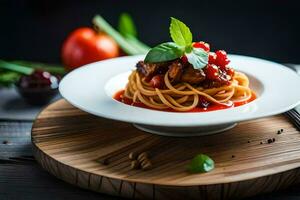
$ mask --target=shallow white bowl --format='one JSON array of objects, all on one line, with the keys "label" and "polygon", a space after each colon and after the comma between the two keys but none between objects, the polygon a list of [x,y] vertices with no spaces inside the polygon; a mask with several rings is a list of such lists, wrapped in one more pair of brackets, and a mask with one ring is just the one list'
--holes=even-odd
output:
[{"label": "shallow white bowl", "polygon": [[144,58],[144,56],[132,56],[124,57],[93,63],[77,69],[66,75],[60,83],[59,90],[62,96],[69,102],[76,107],[82,110],[101,117],[133,123],[139,128],[145,131],[166,135],[179,136],[185,136],[204,135],[219,132],[225,130],[234,126],[237,122],[264,117],[281,113],[293,108],[300,102],[300,79],[296,73],[280,64],[256,58],[236,55],[228,55],[231,61],[230,65],[236,70],[246,73],[250,80],[250,87],[257,93],[257,100],[238,107],[215,111],[194,113],[179,113],[159,111],[126,105],[113,99],[113,95],[125,87],[128,76],[135,67],[136,63]]}]

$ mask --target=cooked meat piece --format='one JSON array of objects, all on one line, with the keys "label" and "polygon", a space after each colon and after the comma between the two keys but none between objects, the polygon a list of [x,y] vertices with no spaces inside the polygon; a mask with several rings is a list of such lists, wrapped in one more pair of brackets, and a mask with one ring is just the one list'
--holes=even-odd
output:
[{"label": "cooked meat piece", "polygon": [[157,69],[158,68],[156,64],[151,64],[147,63],[147,64],[142,61],[139,61],[136,65],[137,70],[138,72],[146,77],[149,77],[149,80],[156,71]]},{"label": "cooked meat piece", "polygon": [[169,67],[168,74],[171,81],[172,82],[176,82],[180,80],[183,70],[183,65],[179,62],[173,62]]},{"label": "cooked meat piece", "polygon": [[192,65],[190,65],[185,68],[184,67],[183,73],[180,80],[183,82],[186,82],[192,84],[198,84],[205,80],[205,72],[204,74],[203,70],[194,69]]},{"label": "cooked meat piece", "polygon": [[165,73],[168,69],[169,62],[157,63],[144,63],[144,61],[139,61],[136,65],[137,71],[142,75],[149,81],[153,76],[157,74],[161,74]]}]

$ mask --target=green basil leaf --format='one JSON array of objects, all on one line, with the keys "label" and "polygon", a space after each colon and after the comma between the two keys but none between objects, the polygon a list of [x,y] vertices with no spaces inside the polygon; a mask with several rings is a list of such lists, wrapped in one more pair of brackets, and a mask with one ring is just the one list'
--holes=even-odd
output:
[{"label": "green basil leaf", "polygon": [[146,56],[144,61],[147,62],[153,63],[157,62],[161,62],[173,60],[180,57],[184,54],[184,47],[180,46],[175,43],[171,42],[165,42],[167,43],[163,43],[151,49]]},{"label": "green basil leaf", "polygon": [[188,170],[193,173],[199,173],[208,172],[214,169],[214,162],[209,156],[202,154],[198,154],[200,155],[195,156],[192,160],[188,167]]},{"label": "green basil leaf", "polygon": [[137,35],[137,31],[134,23],[132,18],[131,17],[128,13],[122,13],[120,16],[119,20],[118,29],[120,33],[124,36],[132,36],[136,37]]},{"label": "green basil leaf", "polygon": [[201,48],[193,48],[191,52],[186,54],[185,54],[187,58],[189,63],[193,65],[194,69],[201,69],[205,67],[208,63],[208,57],[209,57],[208,53]]},{"label": "green basil leaf", "polygon": [[186,46],[192,44],[192,34],[190,30],[184,23],[179,20],[172,17],[171,16],[170,33],[171,37],[173,41],[177,44],[181,46]]}]

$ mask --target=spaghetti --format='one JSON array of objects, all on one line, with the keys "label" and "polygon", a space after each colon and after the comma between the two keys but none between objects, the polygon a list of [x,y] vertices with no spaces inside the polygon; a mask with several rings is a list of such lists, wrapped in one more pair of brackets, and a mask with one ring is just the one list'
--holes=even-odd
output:
[{"label": "spaghetti", "polygon": [[205,88],[203,86],[195,85],[185,82],[181,82],[174,84],[170,81],[168,71],[164,75],[164,88],[161,89],[152,87],[150,83],[144,79],[146,77],[141,77],[137,70],[134,70],[129,77],[129,80],[124,91],[123,98],[131,99],[133,103],[139,102],[150,108],[161,110],[172,109],[175,111],[184,112],[189,111],[197,107],[203,98],[210,103],[216,105],[229,106],[241,102],[245,102],[252,98],[252,92],[249,86],[249,80],[247,76],[240,72],[235,72],[228,84],[219,87]]}]

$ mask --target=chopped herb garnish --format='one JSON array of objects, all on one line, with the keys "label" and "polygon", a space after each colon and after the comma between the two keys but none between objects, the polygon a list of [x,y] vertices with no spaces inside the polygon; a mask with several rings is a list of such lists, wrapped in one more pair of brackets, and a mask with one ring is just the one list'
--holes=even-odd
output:
[{"label": "chopped herb garnish", "polygon": [[214,169],[214,161],[208,156],[203,154],[199,154],[193,158],[191,162],[188,166],[188,170],[193,173],[199,173],[208,172]]}]

